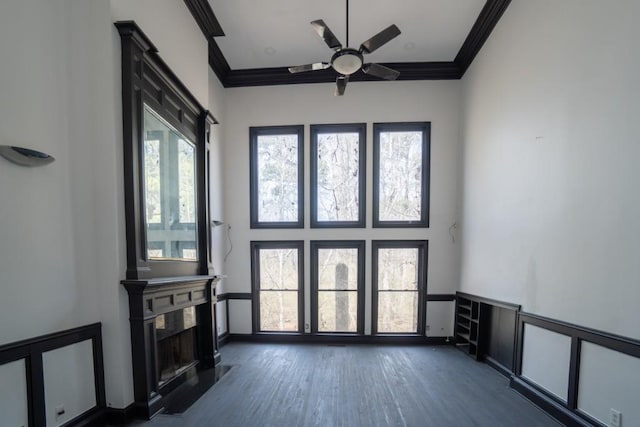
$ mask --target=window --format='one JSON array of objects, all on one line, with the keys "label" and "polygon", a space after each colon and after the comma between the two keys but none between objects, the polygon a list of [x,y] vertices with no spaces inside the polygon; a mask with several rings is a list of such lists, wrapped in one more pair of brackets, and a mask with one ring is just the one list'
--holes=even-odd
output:
[{"label": "window", "polygon": [[365,227],[365,200],[366,124],[311,125],[311,227]]},{"label": "window", "polygon": [[303,228],[304,224],[303,213],[303,126],[276,126],[272,127],[250,127],[250,204],[251,228]]},{"label": "window", "polygon": [[251,242],[253,282],[253,312],[254,332],[302,332],[304,311],[303,306],[303,241],[262,241],[260,242]]},{"label": "window", "polygon": [[373,209],[373,227],[428,227],[429,209],[430,123],[426,122],[374,124]]},{"label": "window", "polygon": [[372,241],[372,258],[373,293],[372,310],[372,334],[417,334],[424,335],[426,278],[427,241]]},{"label": "window", "polygon": [[312,318],[311,327],[312,333],[345,333],[362,334],[364,330],[364,259],[365,241],[311,241],[311,314]]}]

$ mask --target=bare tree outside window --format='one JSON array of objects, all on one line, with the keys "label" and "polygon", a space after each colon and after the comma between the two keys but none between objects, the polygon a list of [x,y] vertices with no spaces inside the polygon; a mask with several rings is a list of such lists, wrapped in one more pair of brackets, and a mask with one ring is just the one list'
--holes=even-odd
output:
[{"label": "bare tree outside window", "polygon": [[380,194],[379,205],[380,221],[419,221],[421,216],[422,162],[422,132],[382,132],[380,136],[380,177],[379,188]]},{"label": "bare tree outside window", "polygon": [[337,124],[333,125],[311,125],[311,227],[364,227],[364,213],[365,183],[364,179],[365,163],[365,124]]},{"label": "bare tree outside window", "polygon": [[429,123],[392,123],[388,124],[374,124],[374,227],[424,227],[428,226],[429,131],[430,127]]},{"label": "bare tree outside window", "polygon": [[297,159],[298,141],[296,135],[267,135],[258,137],[258,179],[259,183],[258,200],[258,214],[261,221],[270,222],[293,221],[297,220],[297,185],[298,181],[297,170]]},{"label": "bare tree outside window", "polygon": [[359,213],[359,133],[331,133],[329,134],[319,134],[317,142],[317,159],[318,163],[317,174],[317,220],[322,221],[357,221]]}]

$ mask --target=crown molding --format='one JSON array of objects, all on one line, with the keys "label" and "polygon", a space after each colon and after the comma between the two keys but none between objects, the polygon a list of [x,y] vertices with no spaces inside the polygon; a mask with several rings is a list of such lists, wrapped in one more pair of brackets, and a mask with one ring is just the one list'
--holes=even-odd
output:
[{"label": "crown molding", "polygon": [[[208,0],[184,0],[203,33],[208,41],[209,64],[224,87],[234,87],[320,83],[334,82],[338,74],[332,69],[322,70],[305,73],[291,74],[286,67],[242,69],[235,70],[231,68],[214,38],[224,34]],[[401,72],[398,80],[404,81],[415,80],[452,80],[461,79],[512,0],[487,0],[482,10],[453,61],[445,62],[402,62],[381,64]],[[385,81],[362,73],[351,75],[349,81]]]},{"label": "crown molding", "polygon": [[183,0],[191,13],[208,41],[216,37],[225,35],[208,1],[209,0]]},{"label": "crown molding", "polygon": [[454,60],[461,72],[460,79],[469,67],[509,5],[512,0],[488,0],[485,4],[462,46]]}]

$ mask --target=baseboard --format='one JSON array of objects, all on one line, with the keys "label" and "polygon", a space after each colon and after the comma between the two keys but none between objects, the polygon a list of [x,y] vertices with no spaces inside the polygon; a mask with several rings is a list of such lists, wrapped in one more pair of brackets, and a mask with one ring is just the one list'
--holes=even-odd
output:
[{"label": "baseboard", "polygon": [[535,386],[520,378],[512,376],[510,382],[510,386],[516,391],[529,400],[534,404],[566,426],[593,427],[593,426],[604,427],[604,425],[594,421],[590,422],[582,418],[558,401]]},{"label": "baseboard", "polygon": [[323,335],[301,334],[226,334],[224,343],[233,342],[274,343],[310,343],[333,344],[381,344],[404,345],[453,345],[453,339],[445,337],[403,336],[397,336],[389,335],[385,336],[357,335]]},{"label": "baseboard", "polygon": [[135,404],[131,403],[130,405],[125,408],[105,408],[104,413],[103,420],[105,424],[116,426],[124,426],[130,423],[135,419],[136,411]]},{"label": "baseboard", "polygon": [[224,332],[218,336],[218,343],[220,347],[222,347],[228,343],[229,338],[229,334],[228,332]]},{"label": "baseboard", "polygon": [[513,374],[513,373],[510,369],[506,367],[496,360],[489,356],[485,355],[484,357],[484,361],[490,366],[496,370],[501,374],[506,377],[510,379]]},{"label": "baseboard", "polygon": [[104,418],[104,408],[95,407],[90,409],[61,425],[61,427],[65,427],[76,426],[80,427],[89,426],[101,425]]}]

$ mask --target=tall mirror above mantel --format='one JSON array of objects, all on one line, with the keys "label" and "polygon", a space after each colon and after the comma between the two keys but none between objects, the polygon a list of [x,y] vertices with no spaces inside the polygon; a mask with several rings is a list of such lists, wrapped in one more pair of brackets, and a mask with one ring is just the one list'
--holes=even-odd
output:
[{"label": "tall mirror above mantel", "polygon": [[220,360],[216,332],[216,285],[219,280],[211,265],[208,183],[209,130],[216,122],[162,60],[157,50],[136,24],[129,21],[115,23],[121,37],[122,47],[123,122],[125,205],[127,256],[126,276],[122,282],[129,295],[129,303],[135,407],[138,417],[149,418],[163,409],[173,393],[190,384],[185,380],[215,367]]}]

